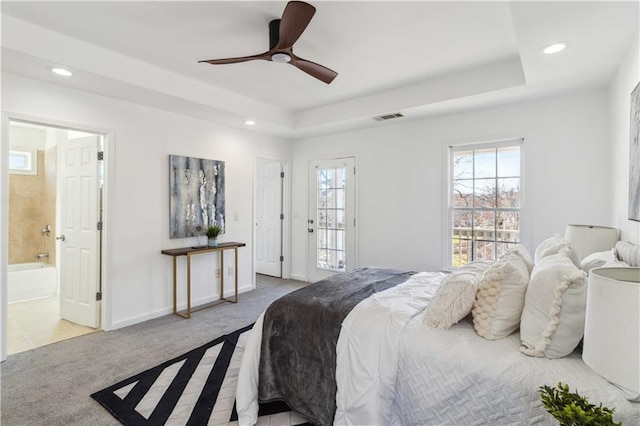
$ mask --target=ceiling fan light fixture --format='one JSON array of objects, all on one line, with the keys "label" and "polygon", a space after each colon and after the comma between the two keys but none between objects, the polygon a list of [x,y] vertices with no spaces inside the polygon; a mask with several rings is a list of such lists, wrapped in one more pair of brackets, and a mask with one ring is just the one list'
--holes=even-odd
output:
[{"label": "ceiling fan light fixture", "polygon": [[291,56],[285,53],[279,52],[280,53],[275,53],[271,56],[271,60],[274,62],[281,63],[287,63],[291,61]]},{"label": "ceiling fan light fixture", "polygon": [[568,42],[562,41],[564,42],[556,42],[546,46],[541,49],[542,52],[546,54],[553,54],[558,53],[564,50],[569,46],[569,42]]}]

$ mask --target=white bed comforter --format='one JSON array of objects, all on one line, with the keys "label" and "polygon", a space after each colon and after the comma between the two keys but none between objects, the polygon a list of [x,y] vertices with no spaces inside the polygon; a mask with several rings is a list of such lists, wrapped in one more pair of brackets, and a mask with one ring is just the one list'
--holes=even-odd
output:
[{"label": "white bed comforter", "polygon": [[[538,396],[538,387],[546,384],[553,386],[559,381],[569,384],[571,389],[589,397],[590,402],[616,408],[614,420],[633,425],[640,424],[640,404],[626,401],[622,392],[608,383],[583,363],[578,352],[558,360],[531,358],[519,352],[519,334],[515,333],[505,339],[490,342],[476,335],[470,321],[465,320],[448,330],[433,329],[423,324],[424,312],[444,275],[440,273],[419,273],[402,284],[372,296],[358,304],[344,320],[338,341],[336,375],[337,385],[335,425],[415,425],[554,424],[551,417],[543,408]],[[252,425],[257,422],[258,402],[258,376],[262,323],[262,315],[256,323],[247,344],[239,375],[236,399],[240,425]]]},{"label": "white bed comforter", "polygon": [[[423,272],[413,276],[404,283],[375,294],[361,302],[348,314],[343,323],[338,341],[336,374],[338,391],[336,396],[337,408],[335,424],[389,424],[393,400],[393,390],[396,378],[397,350],[403,329],[410,320],[425,309],[445,274]],[[236,402],[240,425],[252,425],[257,422],[258,404],[258,376],[263,314],[257,321],[247,343],[238,379]]]}]

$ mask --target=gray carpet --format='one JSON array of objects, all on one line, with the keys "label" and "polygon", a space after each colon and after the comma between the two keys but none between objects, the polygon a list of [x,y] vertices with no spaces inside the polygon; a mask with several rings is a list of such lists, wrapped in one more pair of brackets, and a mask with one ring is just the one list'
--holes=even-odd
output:
[{"label": "gray carpet", "polygon": [[298,281],[272,279],[265,276],[259,276],[257,290],[241,294],[237,305],[225,304],[194,313],[189,321],[174,315],[169,315],[140,324],[109,332],[99,332],[9,356],[1,365],[1,389],[0,422],[3,426],[68,425],[120,425],[117,421],[89,395],[112,384],[163,362],[255,321],[261,312],[275,299],[306,284]]}]

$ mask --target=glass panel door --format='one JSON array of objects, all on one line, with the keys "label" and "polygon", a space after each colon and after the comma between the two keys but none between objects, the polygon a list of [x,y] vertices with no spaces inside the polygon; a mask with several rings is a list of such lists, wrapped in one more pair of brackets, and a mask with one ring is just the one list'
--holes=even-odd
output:
[{"label": "glass panel door", "polygon": [[354,173],[354,158],[345,158],[344,159],[328,160],[310,163],[310,217],[308,221],[309,243],[310,280],[315,281],[337,273],[345,272],[355,267],[354,250],[355,211],[354,206],[355,197],[353,181]]}]

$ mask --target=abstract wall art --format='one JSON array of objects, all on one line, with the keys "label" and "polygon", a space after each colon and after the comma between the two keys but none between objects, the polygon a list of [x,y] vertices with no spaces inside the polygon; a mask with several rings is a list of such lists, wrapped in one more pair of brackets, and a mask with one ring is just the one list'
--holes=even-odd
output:
[{"label": "abstract wall art", "polygon": [[639,83],[632,92],[631,97],[630,136],[630,161],[629,174],[630,178],[629,185],[629,220],[640,221],[640,83]]},{"label": "abstract wall art", "polygon": [[225,229],[225,165],[224,161],[211,160],[173,155],[169,155],[170,169],[170,238],[181,238],[201,235],[207,227],[216,224]]}]

